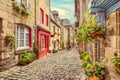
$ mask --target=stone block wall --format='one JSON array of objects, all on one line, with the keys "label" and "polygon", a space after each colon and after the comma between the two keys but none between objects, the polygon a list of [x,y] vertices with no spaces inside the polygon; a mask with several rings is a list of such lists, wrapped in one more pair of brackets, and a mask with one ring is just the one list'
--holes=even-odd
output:
[{"label": "stone block wall", "polygon": [[106,21],[107,33],[106,35],[107,39],[106,37],[107,46],[105,48],[105,59],[103,61],[104,64],[107,65],[109,71],[110,79],[113,80],[119,80],[120,78],[119,74],[116,72],[114,65],[111,61],[112,58],[114,58],[116,53],[118,54],[116,55],[120,54],[119,51],[120,45],[118,45],[119,43],[119,39],[120,35],[118,34],[120,29],[120,26],[117,24],[120,24],[119,20],[118,23],[117,20],[120,19],[120,16],[117,16],[117,12],[114,12],[112,13],[106,17]]},{"label": "stone block wall", "polygon": [[[20,23],[28,26],[32,29],[32,33],[34,33],[34,29],[33,28],[35,20],[34,19],[34,0],[31,0],[31,2],[30,6],[32,6],[30,9],[30,14],[26,19],[26,21],[23,20],[23,16],[19,15],[13,10],[12,1],[13,0],[0,0],[0,4],[3,4],[1,5],[0,6],[0,71],[11,67],[17,64],[18,63],[18,59],[19,55],[14,53],[16,52],[15,51],[17,52],[15,48],[11,51],[10,49],[9,51],[9,47],[4,44],[6,43],[5,40],[6,35],[15,35],[15,31],[16,23]],[[33,39],[32,44],[34,41]],[[32,37],[34,36],[33,34]]]}]

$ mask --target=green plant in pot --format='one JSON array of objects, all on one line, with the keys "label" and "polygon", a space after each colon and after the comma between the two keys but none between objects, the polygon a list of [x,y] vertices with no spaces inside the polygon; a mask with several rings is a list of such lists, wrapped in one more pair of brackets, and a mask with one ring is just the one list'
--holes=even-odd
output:
[{"label": "green plant in pot", "polygon": [[87,63],[84,67],[85,72],[86,74],[89,78],[89,80],[101,80],[105,74],[105,68],[103,64],[98,62],[93,62],[95,63]]},{"label": "green plant in pot", "polygon": [[35,55],[33,53],[27,52],[23,52],[21,55],[21,56],[18,63],[20,65],[24,65],[28,64],[32,62]]},{"label": "green plant in pot", "polygon": [[120,73],[120,56],[118,56],[112,59],[112,63],[114,63],[116,71],[119,73]]},{"label": "green plant in pot", "polygon": [[40,52],[38,51],[40,50],[39,46],[34,43],[33,51],[36,57],[37,59],[38,57]]}]

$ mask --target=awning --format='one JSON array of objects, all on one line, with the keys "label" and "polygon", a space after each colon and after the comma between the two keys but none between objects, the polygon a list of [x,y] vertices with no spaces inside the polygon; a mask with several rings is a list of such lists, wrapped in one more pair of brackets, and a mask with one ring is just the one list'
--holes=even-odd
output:
[{"label": "awning", "polygon": [[89,7],[88,8],[90,13],[94,13],[98,11],[105,11],[113,5],[119,1],[120,1],[120,0],[91,0],[89,4]]}]

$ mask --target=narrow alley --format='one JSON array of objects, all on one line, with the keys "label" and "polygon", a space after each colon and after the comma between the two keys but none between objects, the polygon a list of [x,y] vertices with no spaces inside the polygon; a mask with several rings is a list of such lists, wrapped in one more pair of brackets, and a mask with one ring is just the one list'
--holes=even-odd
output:
[{"label": "narrow alley", "polygon": [[62,51],[58,53],[54,53],[53,55],[53,53],[43,58],[37,60],[31,63],[30,64],[23,67],[19,67],[19,66],[14,67],[9,70],[2,72],[0,72],[0,80],[86,80],[86,75],[85,77],[82,67],[81,69],[82,64],[81,64],[82,62],[80,60],[79,55],[77,51],[78,50],[73,49],[70,51]]}]

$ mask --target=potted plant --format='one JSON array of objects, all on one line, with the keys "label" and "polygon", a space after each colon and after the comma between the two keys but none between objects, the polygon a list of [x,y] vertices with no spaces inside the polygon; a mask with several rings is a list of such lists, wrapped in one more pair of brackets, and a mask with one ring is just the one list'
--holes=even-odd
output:
[{"label": "potted plant", "polygon": [[113,62],[115,66],[115,70],[119,73],[120,73],[120,56],[118,57],[116,57],[112,59],[112,63]]},{"label": "potted plant", "polygon": [[39,51],[40,49],[38,45],[34,43],[33,51],[35,55],[35,56],[37,60],[40,52]]},{"label": "potted plant", "polygon": [[21,56],[18,62],[19,65],[23,65],[23,66],[32,62],[35,55],[32,53],[27,52],[23,52],[21,55]]},{"label": "potted plant", "polygon": [[7,46],[11,49],[9,50],[13,50],[13,49],[15,46],[15,41],[16,39],[14,35],[7,35],[5,39],[6,46]]},{"label": "potted plant", "polygon": [[98,62],[93,62],[95,63],[87,63],[84,67],[85,72],[86,74],[89,78],[89,80],[101,80],[102,79],[104,74],[105,74],[105,69],[104,65]]}]

